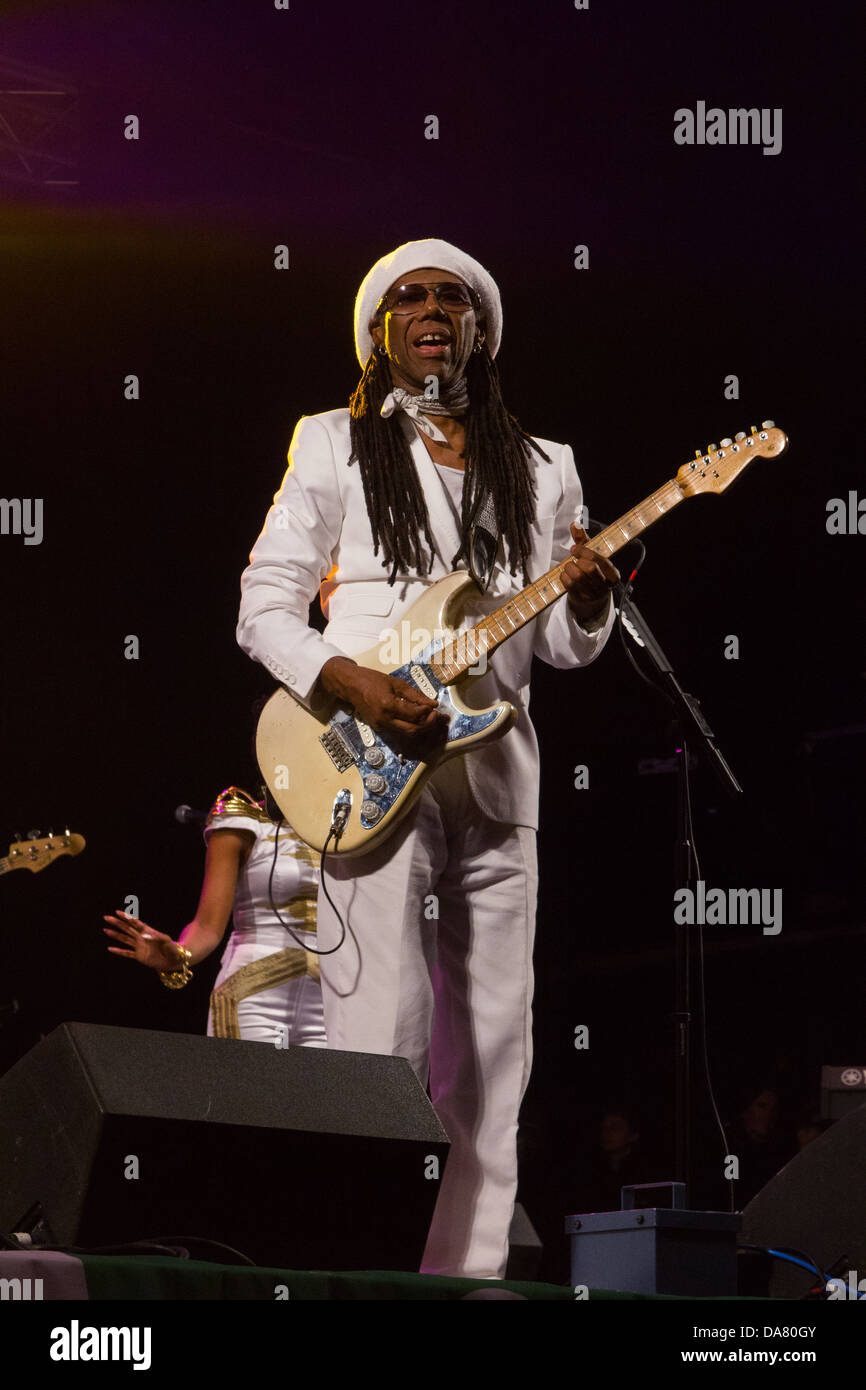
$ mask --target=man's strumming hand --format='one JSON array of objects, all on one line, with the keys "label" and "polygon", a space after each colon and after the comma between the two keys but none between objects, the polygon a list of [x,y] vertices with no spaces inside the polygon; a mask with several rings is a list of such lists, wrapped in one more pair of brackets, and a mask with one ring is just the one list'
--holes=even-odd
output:
[{"label": "man's strumming hand", "polygon": [[375,728],[398,735],[414,744],[426,738],[441,739],[447,731],[447,717],[437,703],[403,680],[379,671],[361,666],[347,657],[332,657],[323,665],[318,681],[325,692],[349,704],[363,721]]}]

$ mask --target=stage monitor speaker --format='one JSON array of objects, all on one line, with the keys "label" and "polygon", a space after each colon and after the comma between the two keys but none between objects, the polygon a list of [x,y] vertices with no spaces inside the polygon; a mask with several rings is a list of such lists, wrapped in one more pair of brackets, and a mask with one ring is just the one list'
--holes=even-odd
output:
[{"label": "stage monitor speaker", "polygon": [[[851,1111],[803,1149],[744,1207],[742,1243],[798,1250],[825,1272],[841,1273],[846,1280],[848,1270],[859,1270],[859,1278],[866,1276],[866,1105]],[[807,1271],[786,1262],[775,1261],[769,1289],[770,1297],[799,1299],[819,1281]]]},{"label": "stage monitor speaker", "polygon": [[511,1220],[509,1234],[509,1250],[505,1275],[506,1279],[517,1281],[537,1281],[543,1250],[542,1243],[522,1203],[516,1202]]},{"label": "stage monitor speaker", "polygon": [[[302,1269],[418,1269],[447,1157],[449,1141],[407,1059],[300,1047],[282,1049],[262,1043],[67,1022],[59,1026],[0,1079],[0,1232],[32,1228],[38,1211],[54,1244],[92,1248],[161,1237],[200,1237],[230,1245],[260,1264]],[[213,1251],[204,1258],[232,1260]]]},{"label": "stage monitor speaker", "polygon": [[836,1120],[866,1102],[866,1068],[853,1066],[842,1067],[824,1066],[821,1072],[821,1115],[823,1119]]}]

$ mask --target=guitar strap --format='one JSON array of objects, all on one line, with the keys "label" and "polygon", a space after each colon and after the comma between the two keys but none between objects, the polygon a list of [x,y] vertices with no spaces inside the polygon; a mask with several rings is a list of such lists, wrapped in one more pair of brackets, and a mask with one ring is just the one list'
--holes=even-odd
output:
[{"label": "guitar strap", "polygon": [[476,519],[470,528],[469,567],[474,579],[482,592],[486,591],[490,581],[499,545],[499,530],[492,493],[488,490],[479,509]]},{"label": "guitar strap", "polygon": [[[492,492],[487,491],[476,518],[469,529],[469,553],[466,558],[468,568],[480,590],[486,592],[492,573],[499,546],[499,532]],[[444,470],[437,465],[437,474],[449,505],[457,521],[458,529],[462,531],[462,519],[459,509],[443,475]]]},{"label": "guitar strap", "polygon": [[[431,420],[424,417],[432,414],[463,415],[468,407],[468,396],[464,379],[462,375],[451,387],[444,390],[441,397],[428,398],[425,394],[413,395],[402,388],[395,388],[385,397],[379,413],[387,419],[397,412],[403,412],[419,433],[425,434],[435,442],[447,445],[447,439]],[[468,566],[474,580],[483,593],[487,591],[499,546],[499,530],[492,493],[488,490],[470,528]],[[441,483],[462,533],[462,519],[445,482],[440,478]]]}]

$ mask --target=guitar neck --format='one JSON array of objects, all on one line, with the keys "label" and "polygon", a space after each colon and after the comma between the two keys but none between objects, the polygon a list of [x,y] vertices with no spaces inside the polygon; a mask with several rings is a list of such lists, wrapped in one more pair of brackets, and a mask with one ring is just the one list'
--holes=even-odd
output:
[{"label": "guitar neck", "polygon": [[[478,664],[482,657],[489,656],[507,639],[538,616],[566,593],[561,573],[573,557],[567,556],[550,570],[473,627],[445,645],[429,665],[442,684],[450,684]],[[681,502],[686,496],[675,479],[671,479],[587,543],[588,549],[605,558],[611,556]]]}]

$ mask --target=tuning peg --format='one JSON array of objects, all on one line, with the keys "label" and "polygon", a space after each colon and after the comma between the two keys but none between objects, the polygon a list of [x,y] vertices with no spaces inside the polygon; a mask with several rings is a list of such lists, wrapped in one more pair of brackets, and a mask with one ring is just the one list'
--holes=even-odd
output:
[{"label": "tuning peg", "polygon": [[34,840],[40,837],[40,831],[37,829],[30,829],[27,834],[27,840]]},{"label": "tuning peg", "polygon": [[761,429],[769,429],[774,427],[774,421],[770,419],[762,421]]},{"label": "tuning peg", "polygon": [[733,441],[728,437],[721,440],[720,443],[722,448],[727,448],[731,446]]},{"label": "tuning peg", "polygon": [[695,455],[696,459],[700,459],[702,458],[702,454],[700,450],[696,448]]},{"label": "tuning peg", "polygon": [[746,437],[745,432],[741,432],[737,433],[735,437],[736,442],[741,442]]},{"label": "tuning peg", "polygon": [[707,447],[707,453],[712,453],[717,451],[717,447],[715,443],[710,443]]},{"label": "tuning peg", "polygon": [[752,426],[750,428],[753,435],[758,433],[756,426]]}]

